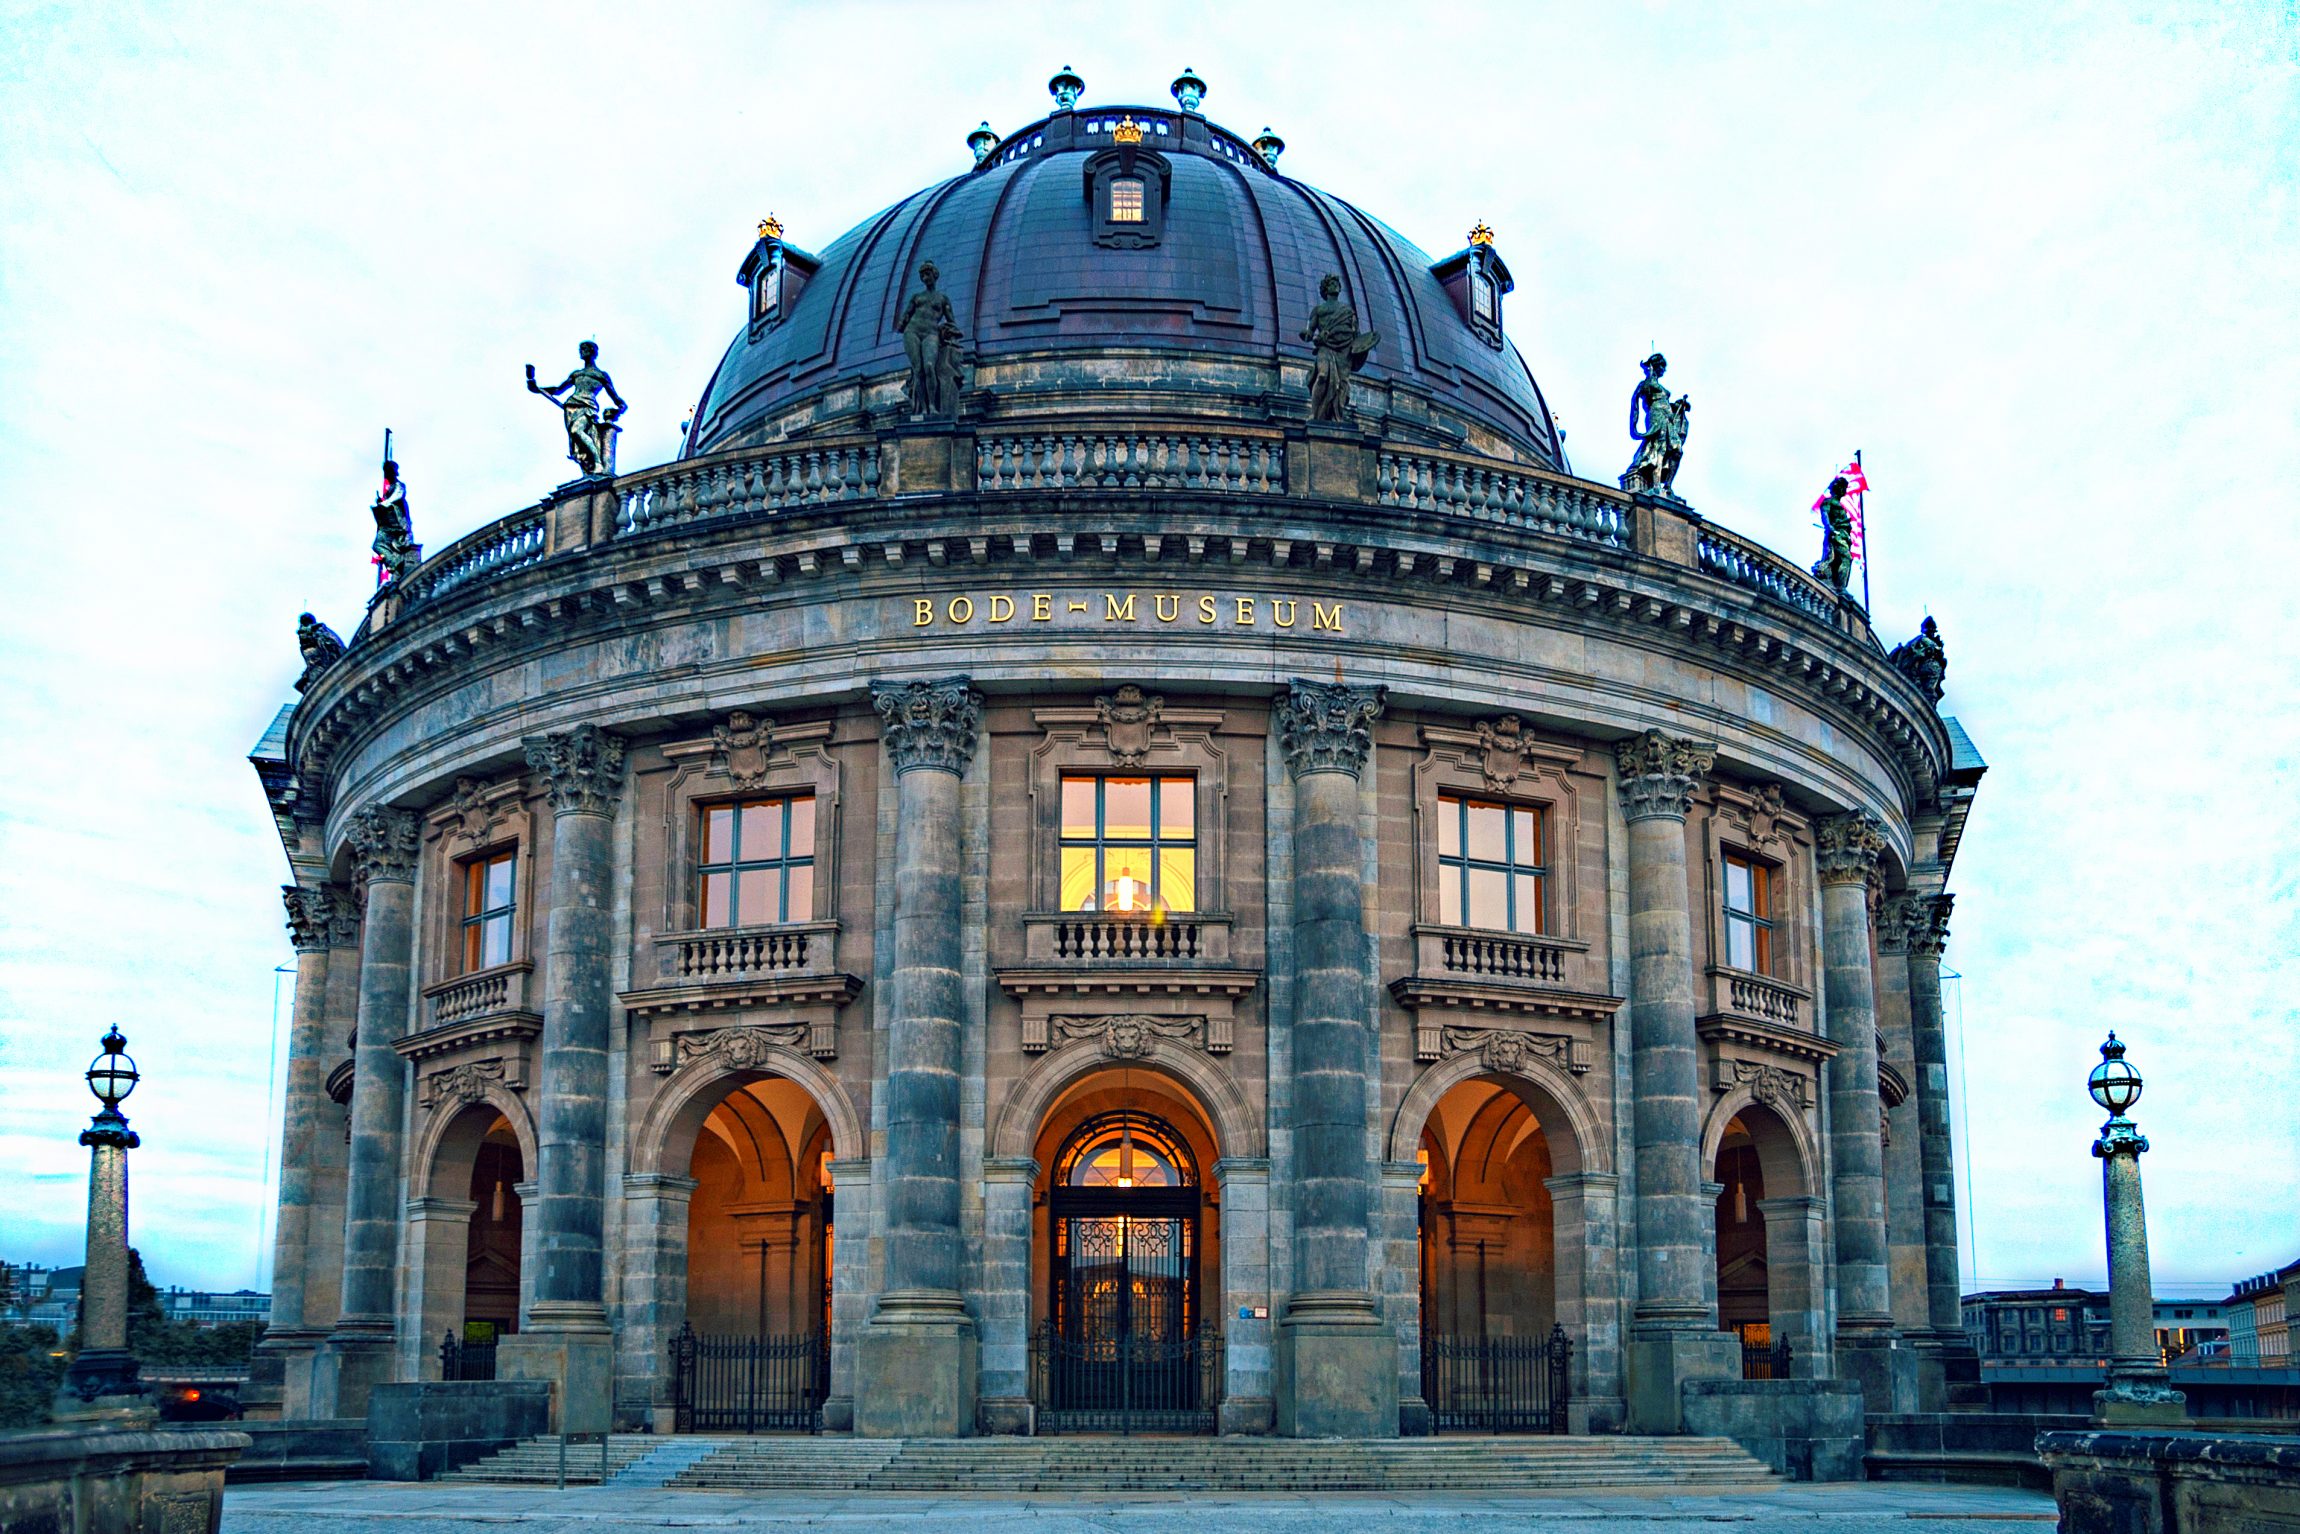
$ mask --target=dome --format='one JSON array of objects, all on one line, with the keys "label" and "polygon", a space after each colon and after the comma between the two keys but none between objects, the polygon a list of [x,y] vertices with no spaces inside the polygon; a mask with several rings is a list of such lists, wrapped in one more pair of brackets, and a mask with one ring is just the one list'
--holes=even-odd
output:
[{"label": "dome", "polygon": [[[1253,146],[1195,114],[1136,107],[1058,112],[991,147],[975,170],[920,191],[849,230],[816,256],[781,243],[779,226],[767,224],[740,277],[746,286],[780,260],[785,301],[754,317],[725,353],[696,410],[683,455],[692,456],[892,418],[907,367],[895,317],[923,261],[936,263],[972,358],[975,396],[998,419],[1029,410],[1090,409],[1125,391],[1130,408],[1195,415],[1213,404],[1282,421],[1304,418],[1311,347],[1300,338],[1326,273],[1340,275],[1361,327],[1380,337],[1359,375],[1354,411],[1390,437],[1562,469],[1557,433],[1537,384],[1498,322],[1509,275],[1487,243],[1438,262],[1360,208],[1278,173]],[[1095,167],[1123,152],[1147,168],[1150,232],[1117,243],[1096,201]],[[1130,120],[1142,142],[1122,152],[1116,129]],[[1473,271],[1488,285],[1473,300]]]}]

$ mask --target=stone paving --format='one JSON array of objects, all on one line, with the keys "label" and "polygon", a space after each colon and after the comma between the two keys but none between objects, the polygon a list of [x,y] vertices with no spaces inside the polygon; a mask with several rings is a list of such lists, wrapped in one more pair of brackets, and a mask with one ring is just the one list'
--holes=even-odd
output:
[{"label": "stone paving", "polygon": [[696,1528],[817,1528],[856,1534],[927,1529],[1027,1529],[1030,1534],[1148,1534],[1187,1523],[1193,1534],[1299,1534],[1377,1528],[1384,1534],[1517,1534],[1611,1523],[1670,1534],[1730,1523],[1838,1534],[1894,1529],[1913,1534],[1990,1534],[2053,1523],[2057,1517],[2049,1493],[2005,1488],[1894,1483],[1785,1486],[1757,1493],[1694,1496],[1560,1493],[1507,1496],[1336,1494],[1322,1496],[1173,1494],[1083,1498],[875,1495],[777,1496],[600,1488],[554,1490],[361,1482],[241,1487],[228,1491],[221,1534],[282,1534],[319,1528],[349,1534],[413,1534],[509,1524],[540,1534],[587,1534]]}]

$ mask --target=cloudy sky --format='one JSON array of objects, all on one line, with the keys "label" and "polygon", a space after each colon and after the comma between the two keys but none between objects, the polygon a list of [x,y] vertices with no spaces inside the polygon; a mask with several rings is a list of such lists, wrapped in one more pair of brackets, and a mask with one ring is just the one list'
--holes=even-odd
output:
[{"label": "cloudy sky", "polygon": [[1701,411],[1680,489],[1709,517],[1808,559],[1817,481],[1857,447],[1871,468],[1879,627],[1897,636],[1936,613],[1953,656],[1947,701],[1992,763],[1955,876],[1971,1280],[2098,1280],[2104,1272],[2084,1075],[2112,1025],[2143,1070],[2155,1271],[2165,1287],[2209,1288],[2300,1255],[2300,822],[2295,363],[2300,356],[2300,19],[2291,0],[2137,7],[1740,5],[996,5],[488,6],[0,6],[0,771],[0,1258],[77,1261],[88,1102],[77,1078],[106,1024],[121,1023],[150,1079],[136,1097],[135,1235],[159,1281],[220,1288],[269,1281],[266,1246],[282,857],[245,754],[290,690],[299,609],[351,630],[369,582],[367,505],[382,428],[395,428],[423,539],[435,546],[530,501],[565,475],[555,418],[521,390],[521,364],[560,370],[590,334],[633,405],[622,462],[660,461],[743,312],[733,273],[769,209],[809,248],[967,162],[964,134],[1039,116],[1053,69],[1074,65],[1094,102],[1158,102],[1183,64],[1206,77],[1215,121],[1286,136],[1286,170],[1363,205],[1436,254],[1486,218],[1519,281],[1507,319],[1593,478],[1619,473],[1634,362],[1658,342]]}]

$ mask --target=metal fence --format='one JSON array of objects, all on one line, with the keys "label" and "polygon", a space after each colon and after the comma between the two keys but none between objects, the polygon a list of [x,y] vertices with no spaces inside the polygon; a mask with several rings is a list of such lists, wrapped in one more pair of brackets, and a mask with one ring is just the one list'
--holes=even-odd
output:
[{"label": "metal fence", "polygon": [[1469,1336],[1424,1332],[1421,1349],[1423,1392],[1438,1431],[1563,1434],[1566,1430],[1572,1343],[1560,1324],[1546,1338]]},{"label": "metal fence", "polygon": [[1223,1338],[1219,1332],[1201,1331],[1172,1339],[1116,1334],[1071,1338],[1045,1323],[1034,1335],[1031,1361],[1038,1430],[1043,1433],[1215,1433],[1224,1377]]},{"label": "metal fence", "polygon": [[441,1347],[442,1379],[446,1381],[491,1381],[497,1378],[497,1343],[493,1341],[481,1342],[465,1340],[450,1332],[444,1338]]},{"label": "metal fence", "polygon": [[829,1381],[829,1340],[821,1333],[751,1336],[701,1335],[685,1324],[671,1343],[676,1429],[681,1432],[818,1432]]},{"label": "metal fence", "polygon": [[1792,1356],[1787,1338],[1783,1338],[1768,1344],[1758,1344],[1744,1341],[1742,1345],[1742,1378],[1746,1380],[1785,1380],[1792,1377]]}]

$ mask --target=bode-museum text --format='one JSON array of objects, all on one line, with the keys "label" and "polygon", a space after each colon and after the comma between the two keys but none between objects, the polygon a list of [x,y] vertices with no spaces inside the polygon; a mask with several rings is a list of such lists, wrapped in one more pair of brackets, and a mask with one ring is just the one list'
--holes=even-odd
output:
[{"label": "bode-museum text", "polygon": [[903,599],[911,627],[964,627],[977,624],[1040,623],[1063,625],[1083,623],[1148,624],[1342,633],[1344,602],[1259,595],[1137,591],[1133,592],[1034,592]]}]

